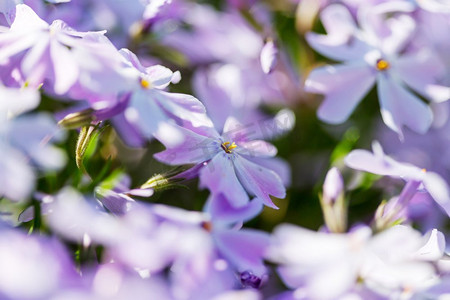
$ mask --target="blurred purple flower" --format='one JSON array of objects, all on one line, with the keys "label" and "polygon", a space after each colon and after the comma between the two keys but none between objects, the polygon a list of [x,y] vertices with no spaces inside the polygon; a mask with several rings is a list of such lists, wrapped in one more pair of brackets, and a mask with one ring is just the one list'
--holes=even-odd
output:
[{"label": "blurred purple flower", "polygon": [[373,146],[373,153],[366,150],[354,150],[347,155],[344,162],[351,168],[368,172],[380,175],[405,179],[409,188],[403,191],[409,194],[408,196],[404,195],[409,200],[421,184],[433,198],[444,210],[450,216],[450,191],[448,185],[444,179],[436,173],[428,171],[407,163],[401,163],[384,154],[380,144],[374,141]]},{"label": "blurred purple flower", "polygon": [[55,238],[50,238],[42,236],[28,235],[16,229],[0,228],[0,263],[2,267],[0,274],[0,298],[5,299],[49,299],[53,294],[61,289],[68,288],[78,285],[80,279],[71,260],[67,251],[59,241]]},{"label": "blurred purple flower", "polygon": [[0,195],[5,196],[11,200],[20,201],[25,200],[30,194],[34,188],[35,175],[37,170],[46,171],[56,170],[64,166],[66,158],[63,152],[50,143],[60,141],[64,136],[63,132],[58,129],[55,122],[52,117],[44,113],[24,115],[19,115],[34,108],[39,104],[40,98],[39,93],[32,89],[17,89],[0,87],[0,135],[0,147],[2,155],[0,157],[0,180],[3,184],[0,185]]},{"label": "blurred purple flower", "polygon": [[5,65],[12,64],[20,70],[25,82],[29,85],[36,87],[48,80],[56,94],[65,94],[78,83],[82,86],[91,90],[99,92],[103,89],[103,93],[120,91],[127,83],[126,76],[119,71],[120,60],[116,50],[104,36],[104,32],[79,32],[69,27],[62,20],[55,20],[50,25],[40,18],[36,14],[29,6],[20,3],[16,8],[16,16],[8,32],[0,34],[0,62]]},{"label": "blurred purple flower", "polygon": [[[267,257],[271,260],[280,264],[278,271],[283,281],[299,295],[304,295],[305,299],[337,299],[346,294],[358,290],[358,286],[362,285],[382,297],[410,297],[413,293],[423,290],[436,283],[437,273],[432,263],[442,258],[444,247],[442,234],[437,231],[423,237],[420,233],[409,227],[403,226],[395,226],[372,237],[370,228],[362,227],[354,230],[347,234],[334,234],[315,232],[292,225],[285,224],[277,227],[273,234],[273,241]],[[322,288],[326,285],[327,289]]]},{"label": "blurred purple flower", "polygon": [[[402,126],[405,125],[418,133],[426,133],[432,121],[432,113],[428,106],[406,88],[411,89],[430,100],[440,102],[450,99],[450,88],[439,84],[437,79],[443,77],[443,69],[440,61],[430,48],[424,47],[415,51],[404,51],[413,37],[417,22],[407,13],[414,10],[414,5],[404,2],[390,3],[386,2],[365,10],[358,14],[359,28],[347,9],[340,5],[329,5],[321,14],[322,21],[329,34],[325,35],[309,33],[307,39],[310,45],[321,54],[344,63],[340,65],[321,67],[312,72],[305,83],[307,91],[326,95],[325,99],[318,111],[319,118],[329,123],[341,123],[347,119],[361,99],[366,95],[377,81],[377,86],[383,120],[387,126],[403,137]],[[383,20],[388,13],[394,15],[389,22]]]}]

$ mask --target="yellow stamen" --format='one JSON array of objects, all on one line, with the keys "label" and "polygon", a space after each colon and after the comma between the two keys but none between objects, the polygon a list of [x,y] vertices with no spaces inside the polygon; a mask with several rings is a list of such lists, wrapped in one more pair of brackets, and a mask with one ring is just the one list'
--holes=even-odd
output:
[{"label": "yellow stamen", "polygon": [[378,59],[376,65],[377,70],[382,71],[386,70],[390,68],[390,63],[387,61],[382,59]]},{"label": "yellow stamen", "polygon": [[141,79],[140,83],[142,87],[146,89],[150,89],[151,87],[151,83],[148,81],[144,79]]},{"label": "yellow stamen", "polygon": [[221,146],[223,150],[227,153],[232,153],[232,150],[236,148],[237,146],[234,141],[230,146],[230,142],[223,142]]},{"label": "yellow stamen", "polygon": [[428,172],[427,171],[427,169],[424,168],[420,170],[423,172],[424,173]]}]

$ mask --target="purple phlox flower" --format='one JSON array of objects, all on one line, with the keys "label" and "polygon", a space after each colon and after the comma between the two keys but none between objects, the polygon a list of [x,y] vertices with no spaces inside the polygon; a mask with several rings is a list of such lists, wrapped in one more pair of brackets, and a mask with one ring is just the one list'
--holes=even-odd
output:
[{"label": "purple phlox flower", "polygon": [[380,175],[403,179],[407,181],[408,190],[403,191],[409,194],[408,198],[414,195],[418,188],[422,185],[438,204],[443,208],[446,213],[450,215],[450,190],[445,180],[439,175],[433,172],[430,172],[407,163],[401,163],[384,154],[380,144],[375,141],[372,146],[373,153],[366,150],[354,150],[347,155],[344,162],[351,168],[368,172]]},{"label": "purple phlox flower", "polygon": [[225,124],[222,136],[213,127],[207,132],[200,134],[180,128],[184,135],[184,142],[176,147],[168,147],[165,151],[155,154],[156,159],[172,165],[189,164],[205,164],[199,171],[200,186],[208,188],[214,194],[222,193],[234,207],[243,207],[250,201],[247,192],[261,200],[265,205],[276,208],[269,195],[281,198],[285,197],[285,188],[279,175],[270,169],[252,160],[255,158],[260,159],[264,158],[269,159],[276,155],[277,151],[273,145],[261,140],[249,140],[239,130],[239,123],[231,117]]},{"label": "purple phlox flower", "polygon": [[[374,292],[385,297],[389,295],[408,296],[417,291],[423,290],[436,282],[436,271],[432,263],[442,258],[443,252],[442,235],[435,230],[428,236],[423,237],[420,233],[409,227],[403,226],[395,226],[372,237],[371,230],[366,227],[362,227],[347,234],[340,234],[318,233],[291,225],[284,224],[277,227],[274,232],[272,245],[268,253],[268,258],[280,264],[278,271],[283,281],[291,288],[304,293],[307,299],[340,299],[339,296],[348,293],[361,283]],[[324,283],[329,288],[323,289]]]},{"label": "purple phlox flower", "polygon": [[[221,248],[215,240],[215,231],[225,234],[225,229],[215,228],[211,232],[205,224],[211,219],[205,213],[188,211],[163,205],[148,205],[135,201],[125,213],[114,216],[107,213],[100,207],[94,205],[72,190],[66,189],[56,196],[51,205],[51,210],[45,217],[50,228],[64,238],[77,242],[82,242],[83,247],[100,244],[104,246],[103,261],[108,262],[114,261],[119,270],[133,273],[138,272],[142,278],[154,278],[159,275],[164,276],[164,269],[170,270],[167,277],[170,282],[170,292],[175,299],[211,299],[215,296],[232,290],[237,286],[238,280],[233,262],[227,262],[227,256],[236,257],[235,252],[240,251],[233,245],[229,253],[221,254]],[[243,233],[241,244],[251,242],[245,238],[258,242],[258,234]],[[249,249],[243,249],[241,258],[254,262],[244,254],[249,253]],[[220,241],[225,243],[233,239],[224,234]],[[257,243],[253,246],[258,250],[262,243]],[[119,184],[118,191],[121,184],[127,185],[126,180]]]},{"label": "purple phlox flower", "polygon": [[[146,68],[141,65],[137,57],[133,53],[126,49],[120,50],[129,73],[133,72],[137,78],[133,86],[130,87],[132,93],[130,97],[129,104],[124,113],[124,117],[128,123],[136,127],[146,139],[154,136],[164,143],[171,145],[179,143],[182,138],[175,125],[175,119],[191,123],[193,127],[205,126],[205,109],[201,102],[192,96],[183,94],[165,92],[164,90],[174,79],[178,80],[179,74],[173,72],[167,68],[157,65]],[[116,126],[120,125],[115,122]]]},{"label": "purple phlox flower", "polygon": [[[38,86],[46,81],[50,81],[53,91],[57,94],[66,94],[76,83],[97,93],[104,89],[103,93],[120,91],[128,82],[125,75],[119,72],[120,60],[116,50],[104,36],[104,32],[79,32],[69,27],[62,20],[56,20],[50,25],[36,15],[32,9],[26,5],[20,3],[16,8],[16,16],[8,32],[0,34],[0,44],[2,48],[0,52],[0,63],[5,64],[14,62],[28,84],[32,86]],[[12,60],[20,56],[18,62]]]},{"label": "purple phlox flower", "polygon": [[[242,284],[251,286],[255,288],[259,288],[265,275],[267,274],[267,270],[263,262],[263,255],[269,244],[269,236],[263,232],[249,229],[241,228],[243,223],[255,217],[262,211],[263,205],[258,198],[250,202],[245,206],[237,208],[232,206],[223,194],[215,195],[211,193],[204,208],[205,212],[210,216],[210,220],[206,222],[204,226],[210,231],[212,236],[219,251],[228,261],[232,263],[239,272],[247,274],[249,282]],[[256,285],[255,280],[260,284]],[[249,283],[253,282],[253,286]]]},{"label": "purple phlox flower", "polygon": [[58,291],[64,288],[69,288],[78,284],[79,277],[72,262],[66,250],[60,242],[55,238],[50,238],[42,236],[30,235],[15,229],[2,228],[0,240],[0,262],[2,266],[2,272],[0,272],[0,297],[4,299],[48,299]]},{"label": "purple phlox flower", "polygon": [[[402,126],[405,125],[416,132],[423,133],[427,131],[432,122],[432,113],[429,107],[420,99],[408,90],[408,87],[431,101],[440,102],[450,98],[450,88],[439,84],[436,78],[442,78],[443,70],[441,62],[430,48],[424,47],[418,50],[404,52],[416,30],[416,21],[408,13],[414,10],[414,5],[406,2],[387,2],[361,11],[358,15],[359,28],[345,7],[336,4],[328,6],[321,14],[322,21],[329,34],[325,35],[309,33],[307,39],[310,45],[319,52],[328,57],[344,63],[340,65],[320,67],[311,73],[306,82],[306,91],[325,94],[325,99],[318,111],[319,118],[330,123],[342,123],[347,119],[361,99],[366,95],[376,81],[383,120],[387,126],[398,133],[402,139]],[[389,13],[394,13],[393,17],[387,20],[382,19]]]},{"label": "purple phlox flower", "polygon": [[[221,257],[234,267],[239,272],[247,272],[252,279],[259,278],[259,285],[264,277],[267,271],[263,263],[263,254],[269,243],[269,238],[267,234],[253,230],[243,229],[239,230],[243,222],[248,220],[254,217],[261,212],[263,206],[261,202],[257,200],[250,202],[247,206],[239,208],[233,208],[222,195],[215,196],[211,194],[205,207],[205,214],[187,212],[182,210],[161,205],[153,205],[151,209],[152,213],[160,219],[180,226],[189,227],[200,229],[205,229],[208,233],[214,245]],[[125,176],[114,189],[116,190],[108,193],[102,192],[103,196],[99,199],[111,212],[121,215],[132,213],[133,215],[133,210],[138,210],[142,209],[141,204],[133,200],[127,195],[119,194],[121,190],[127,190],[129,185]],[[203,237],[203,230],[202,233],[198,238]],[[259,287],[254,282],[255,288]],[[209,240],[207,244],[212,243]],[[123,209],[126,205],[127,209]]]}]

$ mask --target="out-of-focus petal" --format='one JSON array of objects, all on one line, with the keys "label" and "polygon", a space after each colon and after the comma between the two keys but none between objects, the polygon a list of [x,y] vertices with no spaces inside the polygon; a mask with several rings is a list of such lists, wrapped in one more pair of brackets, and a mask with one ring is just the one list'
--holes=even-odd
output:
[{"label": "out-of-focus petal", "polygon": [[226,230],[215,233],[215,239],[220,252],[223,255],[236,266],[239,271],[250,271],[259,276],[265,274],[266,268],[263,263],[263,256],[269,245],[269,237],[267,233],[251,230],[242,230],[238,231],[230,230]]},{"label": "out-of-focus petal", "polygon": [[255,217],[262,211],[263,207],[262,202],[257,199],[249,202],[246,206],[240,207],[233,207],[228,200],[222,193],[216,194],[212,193],[209,197],[205,206],[208,213],[211,214],[213,220],[217,221],[230,223],[243,222],[247,221]]},{"label": "out-of-focus petal", "polygon": [[353,18],[348,10],[344,5],[334,4],[326,7],[321,13],[321,20],[327,32],[327,35],[312,33],[313,32],[307,33],[306,38],[311,47],[321,54],[338,61],[354,60],[356,58],[362,58],[369,49],[368,45],[356,37],[357,27]]},{"label": "out-of-focus petal", "polygon": [[50,25],[44,21],[28,6],[24,4],[18,4],[16,7],[16,16],[14,21],[11,25],[11,31],[17,31],[15,32],[26,31],[30,31],[30,30],[34,31],[40,29],[47,29]]},{"label": "out-of-focus petal", "polygon": [[0,186],[0,194],[14,201],[24,201],[30,194],[34,188],[35,184],[35,176],[30,166],[26,162],[26,158],[12,149],[4,147],[0,143],[0,150],[2,154],[0,157],[0,182],[3,182]]},{"label": "out-of-focus petal", "polygon": [[435,173],[431,172],[426,172],[426,173],[423,179],[423,184],[426,189],[437,203],[444,209],[446,213],[450,216],[450,190],[446,181],[439,175]]},{"label": "out-of-focus petal", "polygon": [[445,70],[444,63],[440,61],[438,55],[428,50],[424,50],[413,54],[405,54],[399,57],[395,63],[395,71],[399,73],[401,79],[412,89],[433,101],[438,102],[446,101],[450,99],[450,87],[440,85],[437,81],[439,78],[443,79],[445,75]]},{"label": "out-of-focus petal", "polygon": [[318,117],[324,121],[335,124],[344,122],[350,115],[358,104],[369,91],[374,84],[376,76],[373,69],[364,62],[360,61],[355,63],[342,65],[321,67],[312,71],[305,83],[305,90],[309,92],[324,94],[325,98],[318,110]]},{"label": "out-of-focus petal", "polygon": [[444,234],[436,229],[433,229],[425,235],[423,239],[427,242],[416,252],[415,257],[421,260],[433,261],[437,261],[443,257],[446,245],[445,240]]},{"label": "out-of-focus petal", "polygon": [[66,93],[73,84],[77,81],[79,74],[79,69],[69,50],[64,46],[60,44],[55,40],[52,40],[50,44],[50,56],[53,62],[54,74],[54,91],[58,94],[62,94]]},{"label": "out-of-focus petal", "polygon": [[430,108],[417,97],[389,77],[384,74],[379,74],[377,80],[377,87],[383,121],[387,126],[403,137],[402,128],[405,125],[416,132],[424,134],[428,130],[431,125],[433,116]]},{"label": "out-of-focus petal", "polygon": [[170,84],[173,77],[173,72],[169,69],[166,67],[159,65],[155,65],[150,67],[146,68],[146,74],[152,85],[157,88],[162,89],[166,87]]}]

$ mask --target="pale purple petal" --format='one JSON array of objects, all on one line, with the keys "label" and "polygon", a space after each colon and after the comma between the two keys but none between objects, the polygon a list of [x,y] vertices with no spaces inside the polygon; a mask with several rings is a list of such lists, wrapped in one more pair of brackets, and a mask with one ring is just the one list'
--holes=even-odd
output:
[{"label": "pale purple petal", "polygon": [[190,121],[196,128],[204,124],[203,120],[196,114],[202,114],[206,113],[205,108],[201,102],[193,96],[185,94],[175,93],[171,93],[160,91],[155,91],[151,94],[159,104],[162,107],[169,113],[183,120]]},{"label": "pale purple petal", "polygon": [[271,170],[272,170],[279,175],[282,180],[284,185],[286,186],[290,186],[292,179],[291,180],[292,175],[291,168],[288,162],[278,157],[269,158],[251,157],[245,157],[249,160],[255,163]]},{"label": "pale purple petal", "polygon": [[246,206],[240,207],[233,207],[228,200],[222,193],[218,194],[213,193],[209,197],[205,206],[205,210],[211,215],[213,220],[218,221],[230,223],[243,222],[247,221],[255,217],[262,211],[263,207],[262,202],[257,199],[249,202]]},{"label": "pale purple petal", "polygon": [[312,71],[305,83],[305,90],[309,92],[324,94],[325,98],[319,108],[318,113],[319,118],[326,122],[336,124],[345,122],[358,104],[374,85],[375,79],[375,75],[374,70],[364,62],[361,61],[356,63],[342,65],[321,67]]},{"label": "pale purple petal", "polygon": [[21,69],[25,76],[26,76],[26,80],[30,80],[32,77],[32,84],[39,84],[43,83],[44,76],[48,68],[49,51],[49,47],[50,39],[46,36],[42,35],[39,41],[36,42],[25,56],[23,60],[21,65]]},{"label": "pale purple petal", "polygon": [[423,50],[416,53],[403,55],[398,58],[395,63],[395,70],[406,84],[412,89],[433,101],[440,102],[450,99],[450,87],[440,85],[437,80],[440,78],[443,79],[445,75],[445,66],[436,53],[434,53],[429,50]]},{"label": "pale purple petal", "polygon": [[18,4],[16,7],[16,16],[14,21],[10,28],[11,28],[11,31],[18,31],[16,32],[25,31],[36,31],[40,29],[47,29],[50,25],[44,21],[28,6],[24,4]]},{"label": "pale purple petal", "polygon": [[77,80],[79,75],[79,69],[69,50],[64,46],[60,44],[56,40],[52,40],[50,46],[50,56],[52,60],[54,71],[54,89],[55,93],[59,94],[63,94],[67,92],[74,84]]},{"label": "pale purple petal", "polygon": [[[38,91],[32,88],[22,89],[0,87],[0,121],[3,117],[2,114],[8,114],[8,117],[15,116],[35,108],[39,105],[40,99],[40,95]],[[14,99],[14,101],[10,100]]]},{"label": "pale purple petal", "polygon": [[163,66],[159,65],[156,65],[146,68],[146,78],[148,78],[153,86],[159,89],[162,89],[166,87],[171,83],[173,76],[173,72],[169,69]]},{"label": "pale purple petal", "polygon": [[439,175],[435,173],[431,172],[426,172],[426,173],[423,179],[423,184],[426,189],[437,203],[444,209],[446,213],[450,216],[450,190],[446,181]]},{"label": "pale purple petal", "polygon": [[270,158],[276,156],[277,152],[277,148],[273,145],[270,143],[260,140],[253,140],[251,141],[244,142],[240,142],[239,141],[237,149],[236,147],[236,152],[242,155],[253,157],[257,157]]},{"label": "pale purple petal", "polygon": [[267,249],[270,241],[267,233],[251,230],[242,230],[238,231],[230,230],[215,232],[214,237],[220,252],[223,255],[236,266],[239,271],[250,271],[259,276],[263,275],[266,271],[266,268],[263,263],[263,256]]},{"label": "pale purple petal", "polygon": [[336,4],[334,5],[330,5],[321,12],[321,20],[327,32],[327,35],[318,34],[310,32],[306,34],[306,38],[311,47],[323,55],[332,59],[339,61],[343,61],[352,60],[363,57],[366,52],[371,48],[368,45],[356,37],[357,28],[354,20],[347,8],[341,5]]},{"label": "pale purple petal", "polygon": [[217,154],[221,150],[218,141],[212,138],[198,134],[192,131],[180,127],[178,129],[183,135],[183,143],[175,147],[170,147],[164,151],[155,154],[154,157],[159,160],[170,165],[193,164],[202,163],[209,160]]},{"label": "pale purple petal", "polygon": [[431,124],[433,116],[430,108],[417,97],[403,87],[385,74],[379,74],[377,80],[377,87],[383,121],[387,126],[396,132],[402,137],[403,136],[402,129],[404,125],[418,133],[425,133],[429,128]]},{"label": "pale purple petal", "polygon": [[4,196],[15,201],[24,201],[30,194],[34,188],[35,176],[31,168],[27,163],[26,158],[12,149],[4,147],[0,143],[0,148],[2,155],[0,155],[0,183],[0,195]]},{"label": "pale purple petal", "polygon": [[236,158],[233,162],[235,167],[236,172],[240,181],[249,192],[262,200],[265,205],[277,209],[276,205],[272,201],[269,195],[279,198],[284,198],[286,194],[286,191],[281,179],[275,172],[264,167],[256,164],[240,156],[236,156]]},{"label": "pale purple petal", "polygon": [[442,232],[441,232],[436,229],[433,229],[424,236],[425,244],[415,253],[415,257],[420,260],[433,261],[437,261],[443,257],[445,249],[446,244],[445,242],[445,238]]},{"label": "pale purple petal", "polygon": [[240,208],[244,207],[249,202],[249,198],[241,183],[238,179],[236,175],[231,156],[223,151],[220,151],[200,172],[200,187],[206,187],[214,194],[222,193],[233,207]]},{"label": "pale purple petal", "polygon": [[[424,174],[422,170],[410,164],[398,162],[386,155],[377,152],[373,153],[369,151],[357,149],[350,152],[345,158],[345,164],[353,169],[360,170],[380,175],[404,178],[409,179],[421,180]],[[374,143],[375,147],[380,144]]]},{"label": "pale purple petal", "polygon": [[9,33],[0,34],[0,62],[2,63],[8,60],[8,58],[21,52],[31,47],[41,38],[41,34],[28,34],[28,35]]}]

